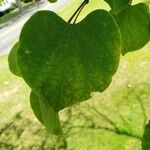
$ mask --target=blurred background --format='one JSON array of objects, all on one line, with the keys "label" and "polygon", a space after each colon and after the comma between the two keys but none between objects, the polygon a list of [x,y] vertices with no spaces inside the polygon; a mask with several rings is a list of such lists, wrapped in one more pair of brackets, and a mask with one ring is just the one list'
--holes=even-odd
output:
[{"label": "blurred background", "polygon": [[[60,117],[64,132],[64,136],[60,137],[56,137],[46,132],[45,128],[38,121],[34,115],[30,106],[29,98],[30,90],[22,79],[14,75],[9,71],[7,57],[8,59],[8,54],[11,48],[18,39],[22,27],[29,17],[37,11],[42,10],[51,10],[56,12],[67,21],[82,2],[82,0],[58,0],[58,2],[52,4],[44,0],[0,0],[0,150],[141,150],[141,140],[144,130],[144,126],[150,119],[150,52],[149,54],[150,46],[149,42],[145,47],[138,51],[130,53],[121,58],[120,64],[117,72],[113,78],[112,82],[108,89],[102,93],[92,93],[92,98],[89,100],[79,104],[77,104],[60,112]],[[78,20],[79,21],[87,15],[92,10],[100,8],[110,10],[109,6],[102,0],[92,0],[83,10]],[[133,4],[141,2],[146,2],[150,7],[150,0],[133,0]]]}]

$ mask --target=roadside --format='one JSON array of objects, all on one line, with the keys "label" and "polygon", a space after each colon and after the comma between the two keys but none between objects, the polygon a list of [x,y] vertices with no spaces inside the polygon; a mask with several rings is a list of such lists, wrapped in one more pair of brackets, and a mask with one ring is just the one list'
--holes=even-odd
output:
[{"label": "roadside", "polygon": [[[15,7],[14,3],[9,9],[4,12],[0,12],[0,29],[8,25],[8,22],[10,22],[17,19],[18,18],[22,15],[22,14],[17,7],[16,5]],[[37,3],[36,3],[32,1],[31,1],[27,3],[22,3],[23,9],[24,7],[24,12],[26,12],[26,10],[29,10],[37,5]],[[39,6],[41,4],[45,1],[41,0],[40,1],[38,4]]]},{"label": "roadside", "polygon": [[1,24],[0,27],[0,56],[10,53],[9,52],[13,43],[18,40],[21,29],[23,25],[28,19],[28,18],[36,12],[40,10],[50,10],[55,12],[56,11],[61,8],[66,4],[72,0],[58,0],[58,2],[56,3],[50,3],[47,1],[45,1],[42,3],[26,10],[21,14],[17,17],[11,20],[7,23],[6,23],[2,26]]}]

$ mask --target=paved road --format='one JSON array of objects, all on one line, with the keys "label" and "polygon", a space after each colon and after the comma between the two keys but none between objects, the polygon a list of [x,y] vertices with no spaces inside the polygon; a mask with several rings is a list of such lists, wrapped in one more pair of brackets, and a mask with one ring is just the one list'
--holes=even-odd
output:
[{"label": "paved road", "polygon": [[38,6],[35,6],[34,9],[28,12],[24,13],[25,14],[20,17],[22,18],[19,18],[14,24],[12,21],[11,25],[8,26],[1,29],[0,30],[0,56],[10,53],[9,52],[11,48],[13,42],[14,43],[15,40],[16,42],[19,37],[20,32],[23,25],[31,15],[37,11],[42,10],[47,10],[56,11],[61,8],[67,3],[71,1],[69,0],[58,0],[58,2],[56,3],[51,4],[47,2],[45,2],[45,3]]}]

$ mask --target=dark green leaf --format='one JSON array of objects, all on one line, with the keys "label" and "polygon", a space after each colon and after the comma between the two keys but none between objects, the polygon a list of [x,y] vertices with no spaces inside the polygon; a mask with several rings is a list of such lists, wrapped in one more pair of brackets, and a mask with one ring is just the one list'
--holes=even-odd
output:
[{"label": "dark green leaf", "polygon": [[150,120],[149,122],[145,127],[144,134],[142,140],[142,150],[150,150]]},{"label": "dark green leaf", "polygon": [[39,96],[34,93],[36,92],[31,91],[30,98],[30,100],[31,106],[35,115],[40,122],[44,125],[45,125],[46,129],[50,132],[57,135],[60,134],[62,134],[62,130],[61,127],[58,113],[53,110],[53,108],[51,108],[47,102],[43,100],[40,100]]},{"label": "dark green leaf", "polygon": [[101,10],[96,10],[88,15],[87,17],[80,22],[76,24],[69,24],[67,23],[55,13],[48,11],[43,11],[39,12],[32,16],[24,26],[21,33],[17,58],[19,68],[23,77],[29,86],[41,97],[46,100],[52,108],[56,111],[58,111],[66,107],[79,102],[89,99],[92,91],[104,91],[109,85],[111,83],[112,77],[116,71],[118,66],[120,56],[121,44],[121,36],[118,27],[115,22],[113,18],[107,11]]},{"label": "dark green leaf", "polygon": [[51,3],[54,3],[58,0],[47,0]]},{"label": "dark green leaf", "polygon": [[122,35],[123,43],[123,48],[122,53],[123,55],[129,52],[137,50],[143,47],[150,39],[150,18],[149,9],[147,5],[143,3],[142,3],[132,6],[131,5],[127,7],[127,8],[117,15],[115,17],[120,29]]},{"label": "dark green leaf", "polygon": [[124,9],[130,4],[131,4],[132,0],[105,0],[110,6],[111,7],[111,11],[113,14],[117,14],[118,13]]},{"label": "dark green leaf", "polygon": [[9,54],[8,58],[9,68],[12,73],[20,77],[21,77],[21,76],[17,63],[17,57],[16,59],[17,55],[18,43],[18,41],[12,48]]}]

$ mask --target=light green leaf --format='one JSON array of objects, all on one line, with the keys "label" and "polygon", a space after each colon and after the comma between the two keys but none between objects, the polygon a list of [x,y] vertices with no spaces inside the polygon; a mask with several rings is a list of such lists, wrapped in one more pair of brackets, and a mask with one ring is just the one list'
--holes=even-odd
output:
[{"label": "light green leaf", "polygon": [[30,103],[34,113],[38,120],[44,125],[45,125],[46,129],[51,133],[55,134],[56,135],[62,134],[62,129],[61,127],[58,113],[53,110],[53,108],[51,108],[47,102],[43,100],[40,100],[39,96],[36,94],[34,93],[36,92],[31,91],[30,98]]},{"label": "light green leaf", "polygon": [[12,48],[9,54],[8,59],[9,68],[11,72],[17,76],[21,77],[21,76],[17,63],[17,57],[16,59],[17,55],[18,43],[18,41]]},{"label": "light green leaf", "polygon": [[42,113],[41,109],[39,96],[38,96],[32,91],[31,90],[30,99],[30,104],[33,111],[37,119],[43,124],[44,124],[43,120]]},{"label": "light green leaf", "polygon": [[115,17],[121,32],[123,41],[123,46],[122,53],[123,55],[129,52],[137,50],[141,48],[150,41],[150,18],[149,9],[147,5],[143,3],[141,3],[136,5],[131,6],[131,5],[127,7],[127,8],[117,15]]},{"label": "light green leaf", "polygon": [[116,14],[120,12],[124,9],[130,4],[131,4],[132,0],[104,0],[110,5],[111,9],[111,12],[114,14]]},{"label": "light green leaf", "polygon": [[57,112],[64,108],[76,103],[84,101],[90,98],[91,91],[104,91],[110,84],[113,76],[117,70],[120,56],[121,44],[121,36],[117,25],[113,18],[107,11],[103,10],[96,10],[88,15],[87,17],[80,22],[76,24],[69,24],[53,12],[47,11],[42,11],[37,13],[30,18],[24,26],[22,30],[19,42],[18,57],[18,65],[22,75],[24,79],[27,83],[41,98],[46,100],[53,109]]},{"label": "light green leaf", "polygon": [[142,140],[142,150],[150,150],[150,120],[149,122],[145,127],[144,134]]}]

